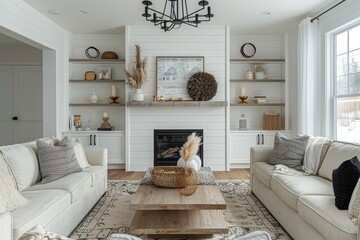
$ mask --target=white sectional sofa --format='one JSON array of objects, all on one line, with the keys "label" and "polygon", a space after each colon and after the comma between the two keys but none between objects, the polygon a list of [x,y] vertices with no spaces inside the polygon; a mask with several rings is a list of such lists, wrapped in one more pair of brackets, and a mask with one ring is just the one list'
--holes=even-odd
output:
[{"label": "white sectional sofa", "polygon": [[266,163],[269,159],[273,148],[251,148],[251,166],[250,170],[251,178],[251,188],[253,192],[294,239],[311,240],[323,239],[334,240],[348,240],[360,239],[358,227],[353,224],[350,219],[348,214],[348,210],[339,210],[335,205],[335,200],[332,183],[332,171],[339,166],[342,162],[356,156],[360,157],[360,146],[354,144],[335,141],[331,143],[327,152],[316,176],[294,176],[275,174],[273,172],[274,166]]},{"label": "white sectional sofa", "polygon": [[0,213],[0,240],[9,240],[18,239],[21,235],[35,226],[40,225],[49,231],[67,236],[81,221],[105,192],[107,188],[107,149],[85,149],[87,159],[92,166],[82,170],[84,171],[71,174],[49,183],[41,184],[41,179],[36,151],[36,146],[35,141],[33,142],[0,147],[0,162],[5,160],[9,165],[9,170],[13,178],[15,185],[23,196],[29,200],[28,204],[11,212]]}]

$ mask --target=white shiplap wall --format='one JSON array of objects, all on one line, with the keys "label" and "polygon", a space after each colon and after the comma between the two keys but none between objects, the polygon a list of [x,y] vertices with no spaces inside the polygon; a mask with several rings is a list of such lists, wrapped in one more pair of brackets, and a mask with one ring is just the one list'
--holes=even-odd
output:
[{"label": "white shiplap wall", "polygon": [[[209,166],[214,170],[225,170],[226,162],[226,108],[128,108],[127,132],[128,136],[127,151],[128,152],[126,168],[131,171],[144,170],[153,165],[153,129],[204,129],[204,165]],[[166,33],[155,27],[144,27],[132,26],[128,28],[127,36],[128,40],[127,56],[128,68],[134,60],[135,44],[139,44],[142,49],[142,56],[148,57],[148,66],[149,80],[142,88],[146,100],[151,101],[153,95],[156,95],[156,56],[205,56],[205,71],[214,75],[218,83],[218,91],[213,100],[225,101],[226,97],[225,91],[226,87],[226,27],[216,27],[184,28],[179,31],[174,30]],[[134,90],[129,89],[130,92]]]},{"label": "white shiplap wall", "polygon": [[[125,59],[125,36],[123,32],[118,34],[72,34],[70,38],[70,59],[86,59],[85,50],[90,46],[94,46],[102,53],[106,51],[112,51],[117,53],[119,59]],[[69,103],[90,103],[89,97],[92,92],[95,92],[100,99],[98,103],[106,103],[110,101],[108,97],[111,95],[111,86],[115,85],[117,89],[117,95],[120,97],[118,101],[124,104],[125,100],[125,82],[111,83],[104,82],[100,83],[83,82],[85,83],[69,83]],[[90,121],[92,131],[95,130],[101,125],[103,113],[106,112],[109,114],[110,118],[109,122],[114,126],[116,130],[125,130],[125,114],[124,107],[107,107],[102,106],[98,107],[69,107],[69,115],[81,114],[82,118],[82,122],[86,123]],[[69,78],[73,80],[79,80],[84,79],[84,73],[87,71],[93,71],[98,72],[99,69],[106,67],[111,67],[111,79],[118,80],[125,79],[123,68],[126,67],[124,63],[100,63],[69,63]]]}]

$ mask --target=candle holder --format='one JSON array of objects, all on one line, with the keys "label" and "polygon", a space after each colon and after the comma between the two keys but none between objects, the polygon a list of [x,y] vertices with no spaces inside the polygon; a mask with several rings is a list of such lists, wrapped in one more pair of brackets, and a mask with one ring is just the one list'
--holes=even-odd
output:
[{"label": "candle holder", "polygon": [[110,96],[109,98],[113,101],[111,102],[109,103],[111,104],[118,104],[120,103],[116,102],[119,98],[118,96]]},{"label": "candle holder", "polygon": [[246,104],[249,102],[245,101],[248,99],[248,96],[239,96],[240,102],[238,103],[242,104]]},{"label": "candle holder", "polygon": [[111,128],[109,127],[111,126],[109,122],[109,117],[103,117],[102,120],[103,118],[103,123],[102,123],[100,128],[105,129]]}]

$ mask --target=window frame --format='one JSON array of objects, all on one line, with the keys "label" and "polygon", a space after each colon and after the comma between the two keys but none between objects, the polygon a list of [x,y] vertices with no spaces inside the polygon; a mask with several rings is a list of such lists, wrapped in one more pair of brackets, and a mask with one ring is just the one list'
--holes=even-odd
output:
[{"label": "window frame", "polygon": [[330,47],[327,51],[330,57],[330,61],[327,64],[330,83],[329,89],[330,91],[330,113],[331,137],[336,140],[338,140],[337,135],[337,100],[342,98],[355,97],[360,97],[360,93],[341,94],[337,94],[337,77],[338,79],[337,72],[337,41],[336,37],[342,33],[347,32],[347,52],[346,50],[347,59],[348,71],[346,75],[342,75],[348,77],[348,87],[349,85],[349,77],[350,73],[349,64],[350,66],[349,59],[350,54],[349,49],[349,45],[350,40],[349,35],[349,31],[354,28],[360,27],[360,19],[349,23],[329,33],[328,38],[327,37]]}]

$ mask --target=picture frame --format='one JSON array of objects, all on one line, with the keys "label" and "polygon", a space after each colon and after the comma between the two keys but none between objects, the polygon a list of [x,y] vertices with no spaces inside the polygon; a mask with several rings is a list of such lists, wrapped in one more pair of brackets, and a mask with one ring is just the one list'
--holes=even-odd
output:
[{"label": "picture frame", "polygon": [[97,72],[98,80],[111,80],[111,67],[97,67]]},{"label": "picture frame", "polygon": [[174,100],[192,100],[187,91],[187,83],[190,77],[195,73],[204,71],[204,65],[205,65],[203,56],[157,56],[156,59],[156,79],[157,99],[161,98],[167,100],[171,99]]}]

